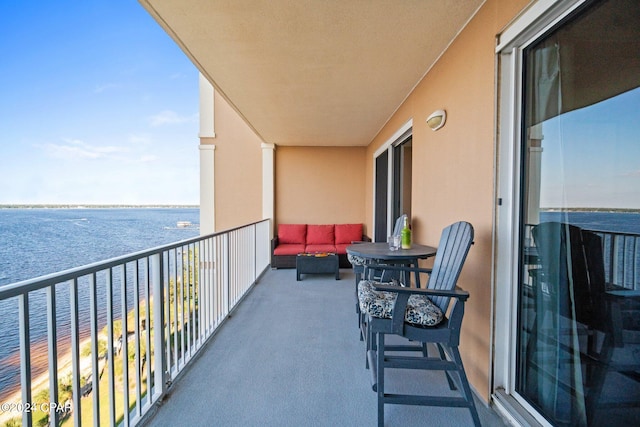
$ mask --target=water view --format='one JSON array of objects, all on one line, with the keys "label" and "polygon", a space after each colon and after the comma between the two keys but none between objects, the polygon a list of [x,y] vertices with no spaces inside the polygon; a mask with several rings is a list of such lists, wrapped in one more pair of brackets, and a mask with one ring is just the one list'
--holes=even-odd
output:
[{"label": "water view", "polygon": [[[102,209],[80,208],[76,209],[0,209],[0,286],[33,278],[190,238],[198,235],[199,208],[108,208]],[[19,388],[18,327],[18,306],[16,297],[5,301],[0,301],[0,339],[3,344],[0,348],[0,402]],[[30,300],[32,353],[35,376],[46,371],[46,301],[44,292],[35,292]],[[57,311],[59,325],[69,325],[69,295],[68,286],[59,286],[56,292],[58,304]],[[68,328],[61,327],[59,333],[60,353],[64,354],[69,344]],[[88,291],[80,289],[79,294],[81,311],[88,309]],[[81,336],[87,337],[89,325],[81,323]]]}]

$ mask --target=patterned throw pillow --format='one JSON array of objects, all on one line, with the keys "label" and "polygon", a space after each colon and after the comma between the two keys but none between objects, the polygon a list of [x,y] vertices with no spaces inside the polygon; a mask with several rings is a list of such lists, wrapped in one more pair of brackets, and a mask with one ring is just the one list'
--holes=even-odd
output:
[{"label": "patterned throw pillow", "polygon": [[[398,294],[394,292],[380,291],[374,289],[372,280],[362,280],[358,285],[358,297],[360,310],[374,317],[391,319],[393,315],[393,309]],[[431,302],[426,295],[410,295],[405,313],[405,321],[414,325],[429,326],[435,326],[441,322],[444,316],[441,310],[436,305]]]}]

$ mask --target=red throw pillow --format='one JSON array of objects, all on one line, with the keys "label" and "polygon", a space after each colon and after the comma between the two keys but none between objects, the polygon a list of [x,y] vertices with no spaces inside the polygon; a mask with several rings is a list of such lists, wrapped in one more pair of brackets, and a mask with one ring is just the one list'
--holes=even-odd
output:
[{"label": "red throw pillow", "polygon": [[309,245],[316,245],[323,244],[334,245],[334,225],[308,225],[307,229],[306,244]]},{"label": "red throw pillow", "polygon": [[335,224],[335,244],[350,244],[354,241],[361,241],[363,228],[362,224]]},{"label": "red throw pillow", "polygon": [[305,244],[305,240],[307,227],[306,224],[279,224],[278,227],[278,240],[280,244]]}]

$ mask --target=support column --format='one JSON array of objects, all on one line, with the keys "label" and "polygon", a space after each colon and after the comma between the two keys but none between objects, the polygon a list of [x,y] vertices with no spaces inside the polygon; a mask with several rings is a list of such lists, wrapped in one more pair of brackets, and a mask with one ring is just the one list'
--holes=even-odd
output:
[{"label": "support column", "polygon": [[200,127],[199,134],[200,138],[215,138],[215,122],[214,99],[214,88],[202,74],[199,74],[199,109]]},{"label": "support column", "polygon": [[215,145],[209,144],[201,144],[199,148],[200,150],[200,235],[207,235],[215,232],[215,175],[214,171],[215,159]]},{"label": "support column", "polygon": [[263,219],[271,219],[270,233],[270,237],[273,237],[273,225],[275,214],[274,208],[275,204],[275,144],[261,143],[262,153],[262,211]]},{"label": "support column", "polygon": [[199,78],[199,93],[200,101],[199,105],[200,113],[200,131],[199,131],[200,143],[200,234],[205,235],[210,234],[215,232],[215,149],[214,140],[216,136],[215,131],[214,88],[204,76],[200,73]]}]

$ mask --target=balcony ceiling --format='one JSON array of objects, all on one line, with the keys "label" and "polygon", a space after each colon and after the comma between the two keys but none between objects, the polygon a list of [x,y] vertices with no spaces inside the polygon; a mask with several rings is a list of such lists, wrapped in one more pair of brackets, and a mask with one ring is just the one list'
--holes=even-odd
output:
[{"label": "balcony ceiling", "polygon": [[364,146],[370,142],[478,9],[485,0],[306,0],[271,0],[267,1],[235,0],[140,0],[141,3],[190,58],[196,66],[265,142],[281,145],[312,146]]}]

